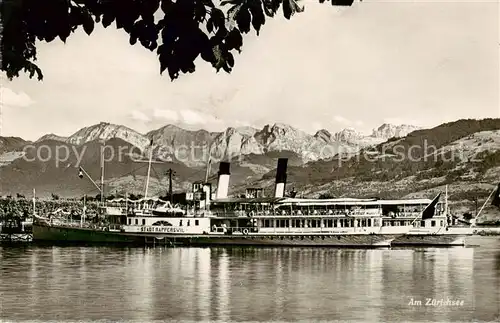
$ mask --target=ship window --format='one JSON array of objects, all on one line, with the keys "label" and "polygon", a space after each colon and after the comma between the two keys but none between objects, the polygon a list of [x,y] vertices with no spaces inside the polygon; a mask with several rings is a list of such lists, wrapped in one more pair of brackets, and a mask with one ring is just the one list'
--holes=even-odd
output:
[{"label": "ship window", "polygon": [[198,226],[199,224],[199,220],[195,220],[195,226]]},{"label": "ship window", "polygon": [[434,227],[436,226],[436,221],[434,220],[431,221],[431,226]]},{"label": "ship window", "polygon": [[333,223],[334,227],[337,227],[337,220],[335,219],[334,221],[333,219]]},{"label": "ship window", "polygon": [[131,225],[132,221],[132,219],[128,219],[128,224]]},{"label": "ship window", "polygon": [[190,220],[187,220],[187,226],[190,226]]},{"label": "ship window", "polygon": [[419,226],[424,227],[425,227],[425,221],[421,221],[421,225]]},{"label": "ship window", "polygon": [[182,226],[183,225],[182,220],[180,220],[179,225],[180,226]]},{"label": "ship window", "polygon": [[146,224],[146,220],[144,219],[142,219],[142,225],[145,225]]},{"label": "ship window", "polygon": [[442,219],[440,222],[440,226],[444,226],[444,222]]},{"label": "ship window", "polygon": [[135,219],[135,224],[138,225],[138,219]]}]

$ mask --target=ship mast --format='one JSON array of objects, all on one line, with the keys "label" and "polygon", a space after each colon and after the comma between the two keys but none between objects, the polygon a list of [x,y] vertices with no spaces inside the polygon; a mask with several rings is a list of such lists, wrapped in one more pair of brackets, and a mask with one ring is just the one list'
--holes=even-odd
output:
[{"label": "ship mast", "polygon": [[150,178],[151,167],[153,154],[153,141],[151,138],[150,149],[150,154],[149,158],[147,175],[145,191],[144,198],[145,199],[144,203],[146,204],[146,200],[148,195],[149,182]]},{"label": "ship mast", "polygon": [[208,183],[208,179],[210,174],[211,160],[209,157],[207,164],[207,166],[205,178],[205,183]]},{"label": "ship mast", "polygon": [[445,214],[447,218],[448,216],[448,185],[446,185],[445,188]]},{"label": "ship mast", "polygon": [[81,227],[83,227],[83,224],[85,220],[86,210],[86,193],[83,198],[83,206],[81,219],[80,224]]},{"label": "ship mast", "polygon": [[37,189],[33,188],[33,197],[32,201],[33,207],[33,217],[37,216],[36,215],[36,190]]},{"label": "ship mast", "polygon": [[104,162],[104,150],[105,140],[103,140],[103,146],[101,146],[101,206],[104,207],[105,200],[104,197]]},{"label": "ship mast", "polygon": [[[211,186],[207,185],[210,174],[211,162],[211,158],[209,158],[207,164],[207,166],[205,178],[205,182],[203,185],[203,191],[205,200],[204,207],[205,205],[205,210],[208,210],[208,203],[211,197],[212,192],[211,191]],[[208,199],[206,190],[208,189],[209,190],[208,195]]]}]

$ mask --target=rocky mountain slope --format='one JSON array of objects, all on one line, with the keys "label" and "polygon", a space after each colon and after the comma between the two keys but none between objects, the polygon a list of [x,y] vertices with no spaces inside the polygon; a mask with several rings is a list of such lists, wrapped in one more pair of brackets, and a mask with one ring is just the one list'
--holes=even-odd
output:
[{"label": "rocky mountain slope", "polygon": [[80,145],[97,140],[103,140],[107,141],[113,138],[121,139],[134,146],[144,150],[149,145],[150,141],[147,137],[125,126],[101,122],[99,124],[83,128],[67,138],[66,142],[73,145]]},{"label": "rocky mountain slope", "polygon": [[51,133],[43,136],[39,138],[36,142],[40,142],[50,140],[62,142],[64,142],[68,141],[68,137],[59,136],[55,134]]},{"label": "rocky mountain slope", "polygon": [[372,133],[370,137],[384,140],[384,141],[394,137],[404,137],[414,131],[422,129],[421,127],[410,125],[404,124],[400,125],[396,125],[385,123],[380,126],[372,131]]},{"label": "rocky mountain slope", "polygon": [[[113,138],[120,139],[137,148],[143,153],[149,151],[151,139],[153,141],[154,157],[167,160],[177,160],[190,167],[199,167],[206,164],[209,159],[215,160],[230,159],[236,156],[255,154],[264,154],[268,152],[291,151],[302,156],[304,162],[331,157],[339,153],[351,153],[359,150],[359,146],[352,140],[339,140],[324,130],[318,131],[315,136],[285,124],[279,124],[265,125],[261,130],[250,127],[230,127],[220,132],[209,132],[203,129],[195,131],[183,129],[173,125],[167,125],[161,128],[142,134],[124,126],[101,122],[101,123],[80,129],[72,135],[66,138],[53,134],[45,135],[37,141],[54,140],[77,146],[97,140],[103,140],[108,141]],[[363,147],[367,146],[364,142]]]},{"label": "rocky mountain slope", "polygon": [[30,142],[26,141],[19,137],[0,137],[0,154],[15,151],[19,149],[25,145],[29,143]]}]

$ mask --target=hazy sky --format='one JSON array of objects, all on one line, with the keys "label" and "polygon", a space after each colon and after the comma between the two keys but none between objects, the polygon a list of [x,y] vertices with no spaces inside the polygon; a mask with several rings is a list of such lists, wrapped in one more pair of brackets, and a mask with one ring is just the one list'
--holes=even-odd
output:
[{"label": "hazy sky", "polygon": [[227,126],[253,125],[260,127],[266,123],[285,122],[312,133],[322,127],[334,132],[348,126],[367,132],[384,122],[431,126],[461,118],[499,117],[499,13],[497,0],[467,1],[452,1],[366,0],[343,10],[312,1],[304,1],[307,10],[288,21],[281,17],[267,21],[259,37],[253,32],[246,36],[242,54],[236,54],[236,65],[232,74],[216,73],[208,64],[199,63],[194,74],[183,75],[172,83],[167,74],[159,76],[159,64],[155,55],[138,45],[131,47],[124,31],[98,28],[91,37],[78,30],[65,44],[58,40],[48,44],[40,43],[38,63],[45,75],[43,83],[24,76],[11,82],[2,79],[1,99],[2,103],[1,135],[14,135],[33,140],[48,132],[67,136],[82,127],[103,121],[127,125],[143,133],[170,123],[197,129],[219,130]]}]

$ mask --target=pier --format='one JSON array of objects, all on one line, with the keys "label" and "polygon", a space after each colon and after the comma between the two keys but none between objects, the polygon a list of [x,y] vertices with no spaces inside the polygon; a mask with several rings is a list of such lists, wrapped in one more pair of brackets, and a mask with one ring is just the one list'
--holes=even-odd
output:
[{"label": "pier", "polygon": [[33,234],[31,233],[1,233],[0,236],[0,243],[28,243],[33,241]]}]

